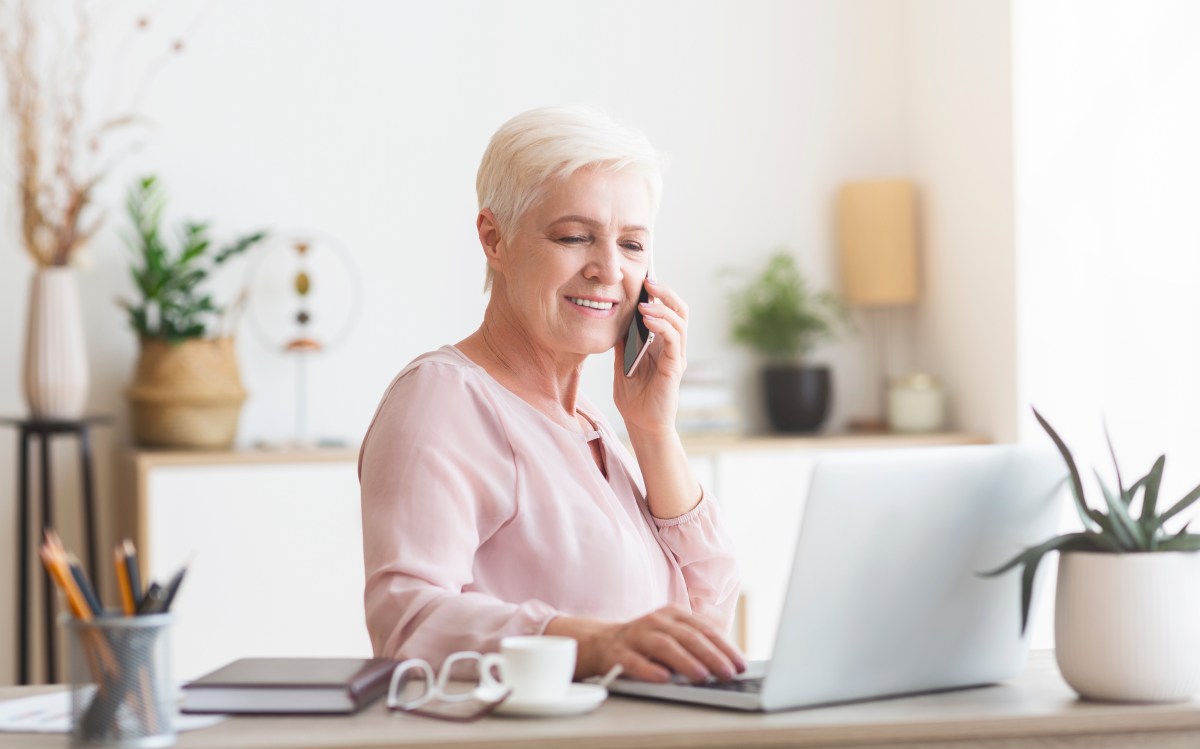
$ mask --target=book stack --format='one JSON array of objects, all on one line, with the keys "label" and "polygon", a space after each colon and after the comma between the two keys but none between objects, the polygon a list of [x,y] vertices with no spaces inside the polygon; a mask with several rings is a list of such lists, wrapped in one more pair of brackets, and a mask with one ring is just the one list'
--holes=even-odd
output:
[{"label": "book stack", "polygon": [[742,421],[740,410],[736,406],[733,390],[724,372],[717,364],[702,363],[690,363],[681,383],[679,393],[679,403],[676,426],[680,433],[693,436],[730,435],[741,433]]}]

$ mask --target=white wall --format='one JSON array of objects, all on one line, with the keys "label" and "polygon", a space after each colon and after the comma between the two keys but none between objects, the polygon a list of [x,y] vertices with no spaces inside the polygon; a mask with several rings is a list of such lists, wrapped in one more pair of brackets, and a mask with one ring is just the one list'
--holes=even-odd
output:
[{"label": "white wall", "polygon": [[919,209],[923,258],[923,291],[915,316],[918,363],[945,380],[952,420],[963,429],[991,435],[997,441],[1012,441],[1016,435],[1016,297],[1013,253],[1012,102],[1008,2],[979,3],[954,0],[919,0],[908,4],[904,59],[907,66],[905,106],[911,170],[921,190]]},{"label": "white wall", "polygon": [[[910,164],[904,124],[903,18],[912,5],[879,0],[785,2],[532,2],[358,3],[257,1],[213,4],[188,40],[187,52],[159,74],[144,109],[158,123],[150,143],[107,181],[100,197],[115,208],[107,228],[91,249],[83,294],[94,380],[91,408],[121,416],[121,425],[101,446],[103,500],[113,506],[116,446],[126,441],[123,392],[131,374],[136,344],[111,300],[128,291],[125,253],[118,240],[121,195],[130,175],[154,170],[169,184],[174,215],[215,219],[227,233],[265,226],[283,231],[315,227],[339,239],[352,253],[366,282],[363,320],[346,346],[311,369],[311,431],[357,442],[386,383],[412,356],[469,334],[481,319],[483,265],[473,232],[475,170],[490,133],[508,116],[537,105],[580,102],[598,106],[644,131],[671,159],[657,235],[658,274],[691,301],[690,358],[728,360],[734,372],[747,378],[747,360],[725,344],[725,289],[718,269],[752,267],[781,245],[795,252],[820,286],[834,280],[830,225],[833,189],[846,178],[903,173]],[[20,413],[19,362],[29,264],[18,249],[10,179],[0,178],[0,306],[9,323],[0,328],[0,413]],[[244,331],[240,343],[243,374],[251,394],[243,415],[240,441],[289,436],[292,424],[291,369]],[[851,409],[846,399],[861,386],[856,345],[848,341],[823,352],[837,367],[839,400],[832,422],[836,426]],[[97,87],[136,78],[141,47],[129,48],[120,67],[101,43],[122,33],[99,33],[92,75]],[[200,5],[155,5],[154,29],[186,27]],[[0,681],[13,672],[11,616],[0,618]],[[585,387],[593,399],[607,401],[609,364],[597,363]],[[0,538],[12,538],[12,493],[0,488]],[[0,442],[0,486],[12,486],[13,439]],[[11,554],[0,555],[0,601],[13,600]],[[134,18],[146,3],[117,3],[115,15]],[[236,286],[244,266],[223,278],[225,288]],[[65,492],[59,518],[77,506]]]},{"label": "white wall", "polygon": [[[1109,2],[1101,9],[1083,1],[1057,3],[1052,10],[1018,2],[1014,41],[1018,50],[1016,111],[1022,401],[1036,404],[1090,462],[1107,463],[1100,426],[1105,416],[1129,471],[1144,471],[1161,452],[1170,452],[1166,482],[1183,491],[1200,480],[1200,468],[1186,459],[1200,450],[1194,415],[1200,410],[1200,391],[1194,386],[1194,371],[1200,364],[1200,345],[1195,334],[1200,305],[1194,282],[1200,275],[1200,226],[1196,222],[1195,175],[1200,172],[1200,104],[1191,93],[1200,83],[1200,8],[1194,2]],[[1022,425],[1026,433],[1041,434],[1028,417]]]},{"label": "white wall", "polygon": [[[1200,481],[1200,433],[1196,429],[1200,392],[1195,383],[1200,354],[1195,322],[1200,316],[1200,226],[1196,222],[1196,177],[1200,169],[1200,7],[1197,3],[1135,0],[1036,2],[1017,0],[1013,17],[1019,392],[1022,441],[1050,444],[1026,408],[1035,404],[1070,445],[1083,472],[1094,466],[1111,482],[1111,464],[1103,441],[1102,419],[1107,419],[1127,484],[1146,472],[1159,454],[1168,455],[1161,504],[1175,501]],[[1084,476],[1086,492],[1101,497],[1091,477]],[[1079,524],[1073,513],[1065,514],[1065,528]]]}]

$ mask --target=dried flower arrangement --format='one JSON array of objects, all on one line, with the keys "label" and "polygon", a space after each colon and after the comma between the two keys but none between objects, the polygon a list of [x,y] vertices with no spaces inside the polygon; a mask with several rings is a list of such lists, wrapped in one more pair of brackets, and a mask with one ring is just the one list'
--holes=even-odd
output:
[{"label": "dried flower arrangement", "polygon": [[[7,104],[15,129],[18,192],[20,207],[22,244],[39,267],[67,266],[102,224],[103,214],[93,210],[93,190],[117,162],[141,143],[115,144],[116,135],[146,122],[136,114],[150,82],[170,58],[185,49],[182,39],[172,38],[144,75],[129,104],[111,115],[106,112],[94,122],[84,117],[85,80],[93,62],[90,53],[93,25],[84,2],[75,2],[69,40],[57,55],[45,56],[39,48],[39,25],[34,14],[47,13],[46,3],[29,0],[0,0],[0,61],[7,86]],[[150,27],[149,17],[136,18],[129,34],[145,33]]]}]

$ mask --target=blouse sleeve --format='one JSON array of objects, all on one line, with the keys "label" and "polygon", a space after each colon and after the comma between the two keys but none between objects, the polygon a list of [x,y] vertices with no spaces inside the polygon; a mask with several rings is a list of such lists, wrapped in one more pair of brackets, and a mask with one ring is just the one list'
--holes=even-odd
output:
[{"label": "blouse sleeve", "polygon": [[705,491],[700,501],[693,509],[683,515],[668,519],[654,518],[659,535],[680,566],[687,588],[691,611],[727,632],[731,630],[740,586],[740,578],[732,542],[722,522],[717,504]]},{"label": "blouse sleeve", "polygon": [[496,651],[501,636],[540,633],[557,613],[550,605],[534,599],[514,604],[463,589],[471,583],[475,551],[505,522],[515,514],[515,467],[507,435],[486,396],[463,368],[426,361],[401,374],[388,389],[364,440],[359,462],[364,546],[366,623],[376,656],[396,658],[421,657],[436,665],[454,650]]}]

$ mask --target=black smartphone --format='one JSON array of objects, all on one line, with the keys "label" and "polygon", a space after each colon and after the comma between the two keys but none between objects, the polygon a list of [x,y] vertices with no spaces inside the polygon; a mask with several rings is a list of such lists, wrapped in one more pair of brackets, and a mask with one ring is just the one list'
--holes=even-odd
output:
[{"label": "black smartphone", "polygon": [[655,338],[654,333],[647,329],[639,304],[649,302],[650,298],[643,284],[634,313],[626,334],[624,354],[624,372],[626,377],[631,377]]}]

